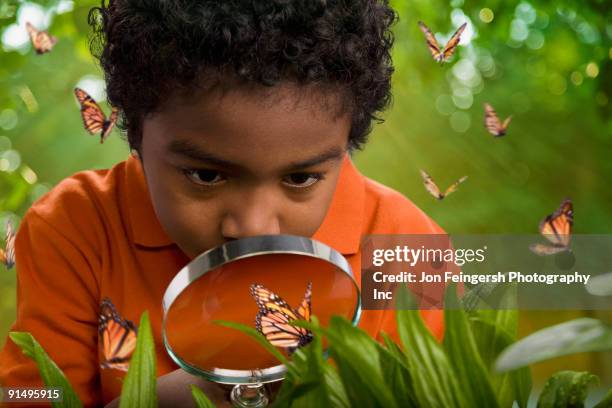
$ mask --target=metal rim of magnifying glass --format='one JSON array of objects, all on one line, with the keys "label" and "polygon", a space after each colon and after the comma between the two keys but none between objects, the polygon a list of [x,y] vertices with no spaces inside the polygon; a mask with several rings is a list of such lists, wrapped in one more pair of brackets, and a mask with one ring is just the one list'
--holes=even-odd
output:
[{"label": "metal rim of magnifying glass", "polygon": [[162,336],[165,348],[172,359],[186,371],[194,375],[203,376],[209,380],[227,384],[250,384],[271,382],[283,379],[286,368],[282,364],[264,369],[250,370],[239,370],[215,368],[211,371],[198,368],[186,362],[176,355],[169,343],[166,334],[166,324],[167,314],[173,303],[185,289],[203,275],[219,267],[231,262],[255,256],[274,254],[292,254],[315,258],[329,262],[345,273],[353,283],[357,294],[357,304],[352,320],[353,324],[357,325],[362,311],[360,291],[348,261],[336,250],[320,242],[309,238],[290,235],[261,235],[228,242],[218,247],[213,248],[201,254],[179,271],[169,284],[164,294],[162,303],[163,311]]}]

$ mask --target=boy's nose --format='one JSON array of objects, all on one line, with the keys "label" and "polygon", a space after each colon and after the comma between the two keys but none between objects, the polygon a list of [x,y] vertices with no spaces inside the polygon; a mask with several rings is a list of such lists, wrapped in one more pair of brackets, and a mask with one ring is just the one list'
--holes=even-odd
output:
[{"label": "boy's nose", "polygon": [[269,235],[280,234],[280,226],[277,212],[272,199],[264,194],[258,194],[242,198],[241,202],[234,203],[231,208],[223,218],[221,228],[224,239],[237,239],[260,235]]}]

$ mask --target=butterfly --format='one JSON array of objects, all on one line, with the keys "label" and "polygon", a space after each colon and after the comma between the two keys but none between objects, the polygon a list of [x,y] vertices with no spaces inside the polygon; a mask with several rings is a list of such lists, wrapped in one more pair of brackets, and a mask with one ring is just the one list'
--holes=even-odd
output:
[{"label": "butterfly", "polygon": [[113,107],[110,117],[107,119],[101,108],[89,94],[80,88],[75,88],[74,92],[78,100],[81,107],[81,114],[85,128],[91,135],[101,132],[101,136],[100,143],[103,143],[112,130],[117,120],[118,110]]},{"label": "butterfly", "polygon": [[128,370],[130,358],[136,346],[137,334],[137,328],[132,322],[121,318],[110,299],[105,297],[101,304],[101,309],[99,317],[99,334],[102,340],[102,344],[104,360],[101,364],[101,368],[109,368],[124,371]]},{"label": "butterfly", "polygon": [[484,121],[485,127],[490,133],[496,137],[500,137],[505,135],[508,126],[512,118],[512,115],[506,118],[502,124],[493,107],[489,103],[484,103],[485,115],[485,119]]},{"label": "butterfly", "polygon": [[6,230],[6,238],[5,249],[0,249],[0,263],[3,263],[7,269],[11,269],[15,264],[15,238],[16,234],[10,221],[8,220]]},{"label": "butterfly", "polygon": [[460,41],[460,37],[467,25],[467,23],[462,24],[451,37],[444,48],[441,50],[439,45],[430,29],[420,20],[418,23],[420,29],[424,33],[429,50],[434,60],[440,63],[447,62],[453,55]]},{"label": "butterfly", "polygon": [[35,28],[30,22],[26,22],[26,29],[30,37],[33,46],[37,54],[42,54],[51,51],[57,42],[57,38],[44,31],[40,31]]},{"label": "butterfly", "polygon": [[423,170],[419,170],[423,179],[424,185],[428,192],[432,194],[436,199],[441,200],[458,189],[458,186],[468,178],[466,175],[462,177],[446,189],[446,190],[443,194],[437,185],[429,174]]},{"label": "butterfly", "polygon": [[530,247],[531,251],[538,255],[549,255],[558,253],[564,251],[569,250],[569,246],[573,223],[573,205],[571,199],[565,199],[557,210],[552,214],[547,216],[539,225],[539,232],[553,245],[547,244],[532,244]]},{"label": "butterfly", "polygon": [[307,344],[312,340],[312,335],[311,331],[305,328],[293,326],[290,322],[294,320],[301,320],[310,321],[311,309],[312,283],[309,282],[303,299],[300,305],[297,309],[293,309],[290,305],[279,296],[263,286],[259,284],[252,284],[250,288],[251,294],[255,300],[259,309],[256,319],[256,327],[259,332],[263,334],[272,345],[288,349],[290,353]]}]

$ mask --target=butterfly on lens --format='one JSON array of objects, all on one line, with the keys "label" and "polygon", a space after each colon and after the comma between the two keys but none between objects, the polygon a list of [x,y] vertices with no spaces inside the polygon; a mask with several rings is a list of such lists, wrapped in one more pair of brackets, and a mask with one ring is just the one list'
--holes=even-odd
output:
[{"label": "butterfly on lens", "polygon": [[103,111],[93,98],[85,91],[77,87],[74,91],[81,108],[81,114],[85,129],[91,134],[101,133],[100,143],[104,142],[111,132],[117,120],[118,110],[113,107],[109,118],[107,119]]},{"label": "butterfly on lens", "polygon": [[102,348],[104,360],[101,364],[101,368],[117,369],[115,370],[127,371],[129,366],[129,361],[136,345],[137,337],[137,328],[131,321],[121,318],[110,299],[105,297],[101,303],[101,309],[99,317],[99,333],[102,343]]},{"label": "butterfly on lens", "polygon": [[435,61],[441,63],[448,62],[454,53],[460,41],[460,37],[467,25],[467,23],[462,24],[455,32],[442,50],[431,30],[421,21],[418,22],[420,30],[424,33],[427,45],[432,56]]},{"label": "butterfly on lens", "polygon": [[29,35],[32,44],[37,54],[43,54],[51,51],[57,42],[57,38],[51,35],[45,31],[38,30],[30,23],[26,21],[26,29]]},{"label": "butterfly on lens", "polygon": [[7,270],[12,268],[15,264],[15,238],[16,234],[12,224],[9,220],[6,227],[5,249],[0,249],[0,263],[4,264]]},{"label": "butterfly on lens", "polygon": [[500,137],[505,135],[509,124],[512,118],[512,115],[508,116],[502,123],[493,107],[489,103],[484,103],[485,114],[484,123],[485,127],[490,133],[496,137]]},{"label": "butterfly on lens", "polygon": [[530,246],[531,251],[538,255],[542,256],[555,254],[561,252],[570,250],[569,246],[570,242],[573,223],[573,205],[571,199],[565,199],[554,213],[549,215],[543,219],[539,226],[539,231],[551,244],[545,244],[537,243]]},{"label": "butterfly on lens", "polygon": [[438,200],[441,200],[457,190],[459,185],[469,178],[465,175],[451,185],[443,192],[440,189],[429,174],[423,170],[419,170],[423,179],[424,185],[428,192]]},{"label": "butterfly on lens", "polygon": [[259,311],[256,316],[256,328],[274,346],[288,349],[288,353],[293,353],[296,349],[305,345],[312,341],[312,332],[308,329],[292,325],[291,322],[297,320],[303,320],[309,322],[311,317],[312,282],[308,282],[303,301],[297,309],[292,308],[288,303],[279,296],[262,285],[258,284],[251,284],[250,291],[257,304]]}]

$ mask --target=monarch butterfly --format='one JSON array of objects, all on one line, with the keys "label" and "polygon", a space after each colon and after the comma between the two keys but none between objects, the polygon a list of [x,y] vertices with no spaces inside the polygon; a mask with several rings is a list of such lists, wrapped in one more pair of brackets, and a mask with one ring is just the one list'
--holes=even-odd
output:
[{"label": "monarch butterfly", "polygon": [[425,36],[427,45],[432,56],[435,61],[441,63],[447,62],[453,55],[460,41],[460,37],[467,25],[467,23],[462,24],[451,37],[444,48],[441,50],[439,45],[430,29],[421,21],[418,22],[419,27]]},{"label": "monarch butterfly", "polygon": [[423,170],[419,170],[423,179],[424,185],[428,192],[432,194],[436,199],[441,200],[450,194],[458,190],[458,185],[465,181],[469,177],[464,176],[448,187],[443,194],[437,185],[429,174]]},{"label": "monarch butterfly", "polygon": [[570,241],[573,223],[573,205],[571,199],[565,199],[557,210],[552,214],[547,216],[539,225],[539,232],[553,245],[545,244],[532,244],[530,247],[531,251],[538,255],[549,255],[558,253],[564,251],[569,250]]},{"label": "monarch butterfly", "polygon": [[4,264],[7,269],[11,269],[15,264],[15,238],[16,234],[10,221],[7,221],[6,234],[5,250],[0,249],[0,262]]},{"label": "monarch butterfly", "polygon": [[257,304],[259,311],[256,317],[256,327],[259,332],[263,334],[272,345],[279,347],[287,348],[291,354],[296,349],[309,343],[312,339],[312,335],[311,331],[305,328],[293,326],[290,322],[294,320],[301,320],[310,321],[311,311],[312,284],[310,281],[307,286],[303,301],[297,309],[293,309],[279,296],[263,286],[259,284],[252,284],[250,288],[251,293]]},{"label": "monarch butterfly", "polygon": [[44,31],[40,31],[35,28],[30,22],[26,22],[26,29],[30,37],[33,46],[37,54],[42,54],[51,51],[57,42],[57,38]]},{"label": "monarch butterfly", "polygon": [[485,114],[485,118],[484,123],[485,127],[490,133],[496,137],[500,137],[505,135],[509,124],[512,118],[512,115],[506,118],[502,124],[493,107],[489,103],[484,103]]},{"label": "monarch butterfly", "polygon": [[101,364],[101,368],[109,368],[123,371],[127,371],[131,355],[135,348],[137,337],[137,328],[132,322],[121,318],[110,299],[105,297],[101,303],[101,311],[99,317],[99,334],[102,340],[102,345],[104,360]]},{"label": "monarch butterfly", "polygon": [[85,129],[92,135],[101,132],[101,136],[100,143],[103,143],[110,133],[117,120],[118,110],[113,107],[111,114],[108,120],[100,107],[92,97],[85,91],[79,88],[74,89],[75,94],[81,107],[81,114]]}]

